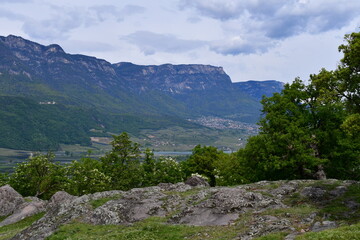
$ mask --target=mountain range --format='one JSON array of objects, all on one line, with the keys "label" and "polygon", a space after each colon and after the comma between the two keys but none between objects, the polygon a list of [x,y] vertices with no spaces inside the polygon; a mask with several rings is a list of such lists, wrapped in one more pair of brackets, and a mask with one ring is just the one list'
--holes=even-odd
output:
[{"label": "mountain range", "polygon": [[89,56],[67,53],[57,44],[46,46],[12,35],[0,38],[0,119],[0,147],[35,150],[58,149],[60,143],[91,145],[90,137],[99,137],[126,131],[135,136],[140,134],[142,129],[161,129],[179,126],[192,129],[201,129],[205,127],[188,120],[203,117],[213,117],[248,123],[254,123],[258,120],[261,106],[259,101],[263,95],[269,95],[282,89],[283,83],[276,81],[250,81],[233,83],[222,67],[192,64],[184,65],[175,65],[169,64],[144,66],[126,62],[112,64],[104,60]]}]

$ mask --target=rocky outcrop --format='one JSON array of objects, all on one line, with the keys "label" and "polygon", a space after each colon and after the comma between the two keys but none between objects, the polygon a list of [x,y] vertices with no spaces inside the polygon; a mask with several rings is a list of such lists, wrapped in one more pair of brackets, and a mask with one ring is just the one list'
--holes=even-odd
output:
[{"label": "rocky outcrop", "polygon": [[[194,186],[184,183],[170,184],[164,183],[157,186],[133,189],[129,191],[110,191],[86,195],[78,197],[72,196],[64,192],[58,192],[46,203],[35,199],[30,203],[22,205],[17,212],[12,215],[14,220],[17,213],[24,213],[28,209],[37,207],[47,212],[44,216],[29,227],[16,235],[13,239],[44,239],[52,234],[61,226],[75,220],[90,224],[100,225],[109,224],[131,225],[136,222],[152,217],[165,217],[168,224],[182,224],[198,226],[232,226],[241,225],[237,239],[248,240],[275,232],[285,232],[289,235],[285,239],[293,239],[299,234],[309,231],[320,231],[336,227],[340,224],[329,218],[330,214],[321,213],[322,208],[344,196],[352,185],[359,185],[360,183],[352,181],[327,180],[323,181],[309,180],[280,181],[274,182],[266,181],[233,187],[214,187],[204,186],[195,176],[195,181],[201,183]],[[340,201],[345,204],[352,202],[350,210],[356,214],[360,207],[354,198]],[[305,207],[305,212],[301,212],[301,203],[314,208]],[[291,208],[297,208],[296,212]],[[98,201],[102,202],[99,207]],[[0,225],[4,224],[5,219]]]},{"label": "rocky outcrop", "polygon": [[24,198],[21,195],[8,185],[7,185],[0,187],[0,216],[7,216],[11,214],[17,210],[19,206],[25,202]]},{"label": "rocky outcrop", "polygon": [[17,222],[25,218],[45,211],[46,203],[47,202],[37,198],[26,198],[27,201],[22,204],[18,206],[14,213],[9,216],[1,222],[0,223],[0,227],[12,224]]}]

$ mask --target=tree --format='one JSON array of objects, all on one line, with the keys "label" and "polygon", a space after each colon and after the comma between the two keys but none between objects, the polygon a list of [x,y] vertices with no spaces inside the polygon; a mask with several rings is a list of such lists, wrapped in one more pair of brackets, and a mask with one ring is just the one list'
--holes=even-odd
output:
[{"label": "tree", "polygon": [[11,186],[24,196],[33,196],[40,197],[46,199],[50,198],[56,191],[64,190],[64,185],[66,181],[65,172],[65,168],[62,166],[53,162],[54,155],[50,153],[46,154],[40,154],[33,157],[28,158],[25,162],[20,163],[16,168],[14,173],[10,177],[9,181]]},{"label": "tree", "polygon": [[175,183],[184,181],[184,174],[182,170],[181,164],[179,164],[176,160],[171,157],[160,157],[160,158],[156,160],[155,167],[155,169],[153,177],[153,182],[154,184],[165,183]]},{"label": "tree", "polygon": [[222,160],[215,163],[216,167],[215,170],[216,186],[228,186],[248,183],[251,181],[247,178],[250,169],[247,169],[244,164],[242,155],[244,150],[239,150],[239,151],[228,155],[224,155],[221,159]]},{"label": "tree", "polygon": [[140,156],[141,152],[139,148],[139,144],[133,143],[127,133],[125,132],[117,136],[113,136],[112,146],[112,150],[103,157],[100,160],[102,164],[102,170],[107,176],[111,177],[111,189],[118,189],[127,190],[134,187],[140,187],[143,181],[143,173],[142,169],[140,165]]},{"label": "tree", "polygon": [[8,177],[10,177],[6,174],[0,173],[0,187],[7,184],[8,182]]},{"label": "tree", "polygon": [[263,179],[304,178],[319,176],[320,170],[325,169],[330,177],[359,179],[360,156],[360,136],[356,133],[360,127],[360,60],[360,36],[358,32],[345,36],[347,43],[338,48],[345,54],[338,68],[334,71],[321,70],[318,74],[311,75],[309,84],[305,85],[300,79],[296,79],[292,84],[286,84],[282,92],[262,100],[263,108],[263,116],[259,123],[261,127],[261,131],[259,135],[250,138],[242,154],[239,154],[241,160],[253,175],[248,175],[248,179],[257,180]]},{"label": "tree", "polygon": [[184,166],[186,175],[189,176],[193,173],[197,173],[205,176],[209,179],[209,183],[212,187],[216,185],[216,163],[220,161],[224,158],[225,154],[221,151],[217,150],[217,148],[210,146],[205,146],[197,145],[192,151],[192,155],[184,162]]},{"label": "tree", "polygon": [[95,159],[88,157],[80,159],[79,161],[73,161],[67,168],[67,174],[69,181],[66,189],[68,193],[75,195],[80,195],[110,190],[111,178],[105,174],[101,171],[102,167],[101,162]]}]

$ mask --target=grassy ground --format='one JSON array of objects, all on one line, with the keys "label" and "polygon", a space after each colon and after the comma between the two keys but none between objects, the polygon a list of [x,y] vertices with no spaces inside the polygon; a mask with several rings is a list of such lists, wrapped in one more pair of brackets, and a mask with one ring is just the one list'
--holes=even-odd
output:
[{"label": "grassy ground", "polygon": [[345,226],[320,232],[317,232],[307,233],[303,235],[297,237],[296,240],[359,240],[360,238],[360,223],[357,224],[349,226]]},{"label": "grassy ground", "polygon": [[132,240],[178,240],[189,239],[193,240],[210,239],[215,239],[222,240],[231,239],[236,236],[236,232],[232,231],[227,227],[201,227],[181,225],[171,225],[165,224],[166,219],[164,218],[153,217],[128,227],[115,225],[97,226],[75,222],[71,224],[61,227],[60,230],[48,238],[48,240],[73,239],[82,240],[95,239],[100,240],[105,239]]},{"label": "grassy ground", "polygon": [[[10,239],[11,238],[15,235],[23,230],[29,226],[34,222],[39,219],[44,215],[44,213],[40,213],[35,215],[24,219],[17,223],[1,227],[0,228],[0,240]],[[2,219],[0,219],[0,221],[4,219],[6,219],[4,218]]]}]

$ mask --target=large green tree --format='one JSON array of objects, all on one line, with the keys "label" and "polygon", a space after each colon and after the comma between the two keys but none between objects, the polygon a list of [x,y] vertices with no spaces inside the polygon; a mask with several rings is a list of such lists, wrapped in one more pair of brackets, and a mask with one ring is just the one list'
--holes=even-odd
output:
[{"label": "large green tree", "polygon": [[112,150],[103,157],[100,160],[102,164],[102,172],[111,178],[111,189],[117,189],[126,190],[131,188],[138,187],[142,185],[144,175],[143,170],[140,164],[141,156],[140,157],[141,152],[139,148],[139,144],[132,142],[128,134],[124,132],[117,136],[113,136],[112,146]]},{"label": "large green tree", "polygon": [[41,154],[31,157],[17,166],[14,173],[10,177],[9,182],[11,186],[24,196],[33,196],[40,197],[46,199],[50,198],[56,191],[64,190],[64,185],[67,180],[65,173],[65,168],[59,164],[53,161],[55,155],[48,153],[50,154]]},{"label": "large green tree", "polygon": [[261,131],[258,136],[250,138],[245,148],[239,156],[245,167],[249,168],[247,178],[251,180],[291,178],[325,177],[321,172],[324,168],[330,177],[359,179],[359,162],[360,140],[357,132],[360,128],[360,76],[360,37],[359,32],[344,36],[346,43],[340,46],[339,50],[344,53],[344,57],[336,70],[330,71],[323,69],[317,74],[311,75],[308,86],[304,84],[300,79],[296,79],[293,83],[285,85],[283,91],[263,100],[263,116],[260,121]]},{"label": "large green tree", "polygon": [[222,159],[226,157],[226,154],[214,147],[210,146],[205,146],[197,145],[192,151],[192,153],[188,159],[184,163],[184,168],[188,177],[193,173],[197,173],[205,176],[209,178],[209,182],[211,186],[215,186],[216,184],[217,169],[216,168],[217,164],[222,161]]},{"label": "large green tree", "polygon": [[102,172],[102,165],[100,161],[96,159],[93,159],[89,157],[85,157],[78,161],[74,161],[69,165],[67,167],[67,173],[68,181],[66,191],[71,194],[76,195],[80,195],[98,192],[104,191],[110,189],[111,177]]}]

